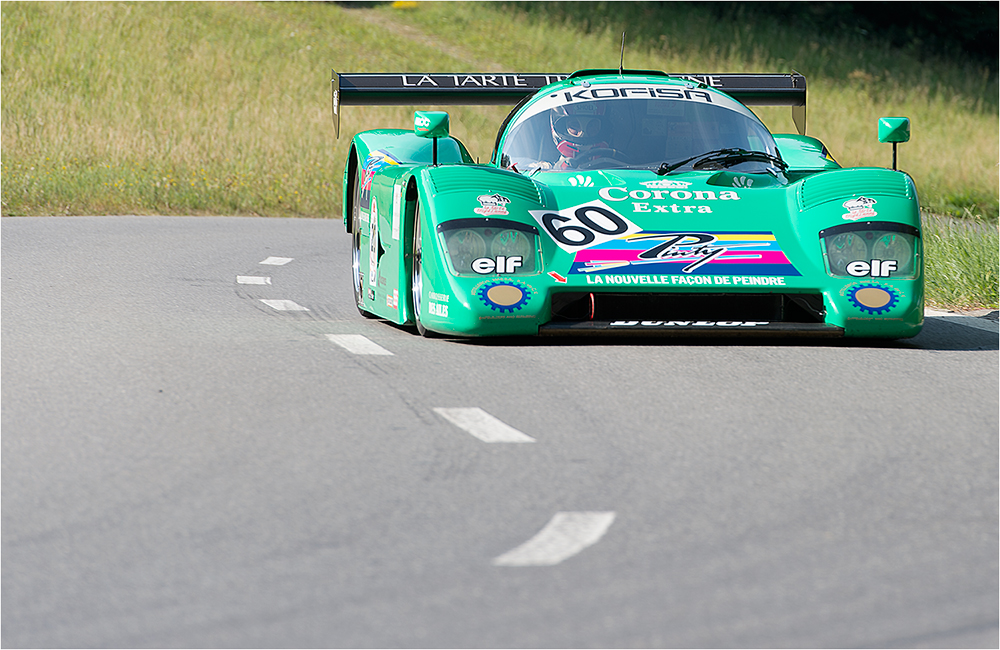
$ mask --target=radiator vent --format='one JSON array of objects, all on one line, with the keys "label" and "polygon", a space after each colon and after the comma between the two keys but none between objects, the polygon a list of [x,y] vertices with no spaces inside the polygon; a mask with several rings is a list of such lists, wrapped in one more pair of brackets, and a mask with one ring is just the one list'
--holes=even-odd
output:
[{"label": "radiator vent", "polygon": [[799,210],[807,210],[830,201],[843,201],[860,196],[885,196],[910,199],[913,195],[910,182],[905,174],[879,168],[863,168],[832,171],[818,174],[807,178],[801,183],[798,194]]},{"label": "radiator vent", "polygon": [[772,293],[764,294],[737,293],[723,294],[656,293],[606,293],[567,292],[554,294],[552,298],[552,321],[557,322],[572,322],[622,320],[653,321],[760,321],[790,323],[823,323],[826,314],[822,295],[809,293],[781,294]]},{"label": "radiator vent", "polygon": [[477,191],[482,194],[498,193],[511,198],[518,198],[536,203],[540,203],[540,195],[534,182],[517,174],[488,167],[442,166],[432,170],[430,175],[436,194]]}]

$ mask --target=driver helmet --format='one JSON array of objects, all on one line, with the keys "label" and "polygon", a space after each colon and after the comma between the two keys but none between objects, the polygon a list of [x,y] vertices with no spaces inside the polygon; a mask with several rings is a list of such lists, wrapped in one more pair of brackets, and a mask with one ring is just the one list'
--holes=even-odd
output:
[{"label": "driver helmet", "polygon": [[610,125],[605,115],[605,106],[600,102],[589,102],[575,105],[556,107],[550,111],[550,120],[553,140],[560,154],[567,158],[573,158],[593,148],[606,148],[609,137]]}]

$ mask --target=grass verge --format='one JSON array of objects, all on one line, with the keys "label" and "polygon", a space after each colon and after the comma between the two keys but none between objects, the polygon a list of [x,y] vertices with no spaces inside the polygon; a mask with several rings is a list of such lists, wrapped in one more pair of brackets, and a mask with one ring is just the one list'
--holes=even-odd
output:
[{"label": "grass verge", "polygon": [[925,254],[926,301],[931,306],[962,309],[997,308],[1000,259],[1000,230],[995,220],[991,222],[972,219],[961,220],[945,216],[929,215],[925,213],[923,217],[923,238]]}]

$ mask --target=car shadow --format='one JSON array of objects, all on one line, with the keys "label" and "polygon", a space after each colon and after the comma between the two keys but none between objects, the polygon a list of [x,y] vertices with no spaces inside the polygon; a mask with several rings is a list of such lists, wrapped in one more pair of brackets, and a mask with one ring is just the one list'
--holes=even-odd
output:
[{"label": "car shadow", "polygon": [[918,349],[938,351],[972,351],[1000,349],[1000,334],[964,325],[958,322],[928,316],[920,333],[913,338],[893,340],[860,338],[813,338],[784,335],[760,337],[722,337],[690,336],[674,334],[660,336],[649,334],[639,336],[603,335],[466,338],[443,337],[438,340],[465,345],[492,347],[583,347],[606,346],[703,346],[849,348],[882,349]]}]

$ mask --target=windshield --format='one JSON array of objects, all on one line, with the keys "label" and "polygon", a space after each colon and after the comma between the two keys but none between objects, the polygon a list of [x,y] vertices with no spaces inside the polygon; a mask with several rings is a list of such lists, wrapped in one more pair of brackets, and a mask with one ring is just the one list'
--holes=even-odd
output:
[{"label": "windshield", "polygon": [[[630,85],[596,85],[552,94],[533,103],[512,123],[502,144],[500,165],[523,172],[538,169],[564,170],[634,168],[657,170],[664,163],[677,163],[701,154],[726,149],[739,149],[778,156],[773,138],[754,114],[741,104],[720,94],[676,86]],[[746,172],[776,171],[774,163],[758,157],[750,160],[730,159],[724,166]],[[677,167],[681,172],[703,163],[696,159]]]}]

